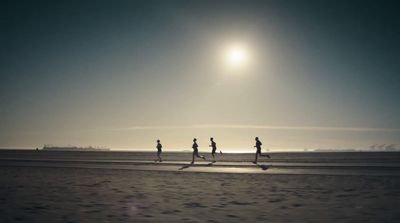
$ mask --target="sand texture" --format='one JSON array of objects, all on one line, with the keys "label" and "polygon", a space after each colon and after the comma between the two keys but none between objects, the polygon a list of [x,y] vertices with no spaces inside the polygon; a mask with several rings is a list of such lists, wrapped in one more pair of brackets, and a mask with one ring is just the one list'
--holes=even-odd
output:
[{"label": "sand texture", "polygon": [[214,173],[172,172],[103,169],[21,167],[0,167],[0,222],[7,222],[400,222],[400,214],[398,210],[400,203],[400,176],[351,176],[329,175],[286,175]]}]

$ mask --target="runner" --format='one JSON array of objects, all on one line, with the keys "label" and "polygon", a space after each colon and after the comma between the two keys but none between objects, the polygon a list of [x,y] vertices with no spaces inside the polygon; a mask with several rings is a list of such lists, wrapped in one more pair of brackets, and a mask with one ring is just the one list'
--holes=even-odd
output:
[{"label": "runner", "polygon": [[195,137],[193,140],[193,146],[192,144],[193,152],[192,160],[191,164],[195,164],[194,163],[195,156],[199,158],[203,158],[201,159],[205,160],[205,157],[204,156],[200,156],[198,153],[198,144],[196,143],[197,139]]},{"label": "runner", "polygon": [[258,156],[261,156],[271,158],[269,155],[263,155],[261,152],[261,146],[262,144],[258,137],[255,138],[256,141],[256,145],[253,147],[257,148],[255,156],[255,161],[252,163],[257,164]]},{"label": "runner", "polygon": [[157,140],[157,147],[156,145],[157,151],[157,155],[158,159],[155,160],[155,162],[160,161],[158,162],[162,162],[161,156],[162,150],[161,151],[162,147],[162,143],[161,145],[160,140]]},{"label": "runner", "polygon": [[[213,162],[216,162],[215,158],[215,154],[217,149],[216,143],[214,141],[213,137],[210,138],[211,143],[212,144],[208,146],[211,147],[212,147],[212,151],[211,153],[214,160]],[[222,151],[220,151],[220,154],[222,154]]]}]

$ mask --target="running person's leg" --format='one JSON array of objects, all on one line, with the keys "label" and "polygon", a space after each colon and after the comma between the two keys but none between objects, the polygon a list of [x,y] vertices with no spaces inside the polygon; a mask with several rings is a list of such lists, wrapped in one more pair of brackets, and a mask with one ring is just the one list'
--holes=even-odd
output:
[{"label": "running person's leg", "polygon": [[198,150],[195,150],[194,154],[193,152],[193,160],[195,155],[196,157],[201,158],[205,160],[205,158],[206,157],[199,155]]},{"label": "running person's leg", "polygon": [[157,154],[159,162],[162,162],[161,156],[161,152],[160,150]]},{"label": "running person's leg", "polygon": [[255,159],[254,163],[256,164],[258,159],[258,155],[261,155],[261,150],[259,149],[258,148],[255,155]]},{"label": "running person's leg", "polygon": [[203,158],[201,159],[205,160],[205,156],[199,155],[197,152],[196,155],[198,158]]},{"label": "running person's leg", "polygon": [[196,150],[194,150],[192,155],[192,159],[191,164],[195,163],[194,162],[195,157],[196,153]]},{"label": "running person's leg", "polygon": [[261,150],[260,152],[260,156],[265,157],[271,158],[270,157],[270,155],[266,154],[261,154]]}]

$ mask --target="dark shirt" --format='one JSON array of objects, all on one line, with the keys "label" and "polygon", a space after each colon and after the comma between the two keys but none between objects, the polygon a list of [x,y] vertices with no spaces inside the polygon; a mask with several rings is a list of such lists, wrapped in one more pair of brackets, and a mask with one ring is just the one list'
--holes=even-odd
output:
[{"label": "dark shirt", "polygon": [[257,149],[261,149],[261,147],[262,143],[260,141],[256,141],[256,147]]},{"label": "dark shirt", "polygon": [[196,142],[194,142],[192,146],[193,149],[196,150],[197,150],[198,146]]},{"label": "dark shirt", "polygon": [[217,149],[216,144],[215,142],[212,142],[211,145],[213,149]]},{"label": "dark shirt", "polygon": [[158,151],[161,151],[162,145],[159,143],[158,143],[156,148],[157,148]]}]

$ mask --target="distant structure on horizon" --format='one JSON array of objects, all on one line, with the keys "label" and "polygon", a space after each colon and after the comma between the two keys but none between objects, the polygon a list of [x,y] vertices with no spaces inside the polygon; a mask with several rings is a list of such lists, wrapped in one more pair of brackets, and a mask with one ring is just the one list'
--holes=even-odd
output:
[{"label": "distant structure on horizon", "polygon": [[58,146],[48,145],[44,145],[42,149],[42,150],[49,151],[110,151],[110,148],[98,147],[87,146],[87,147],[69,146]]}]

